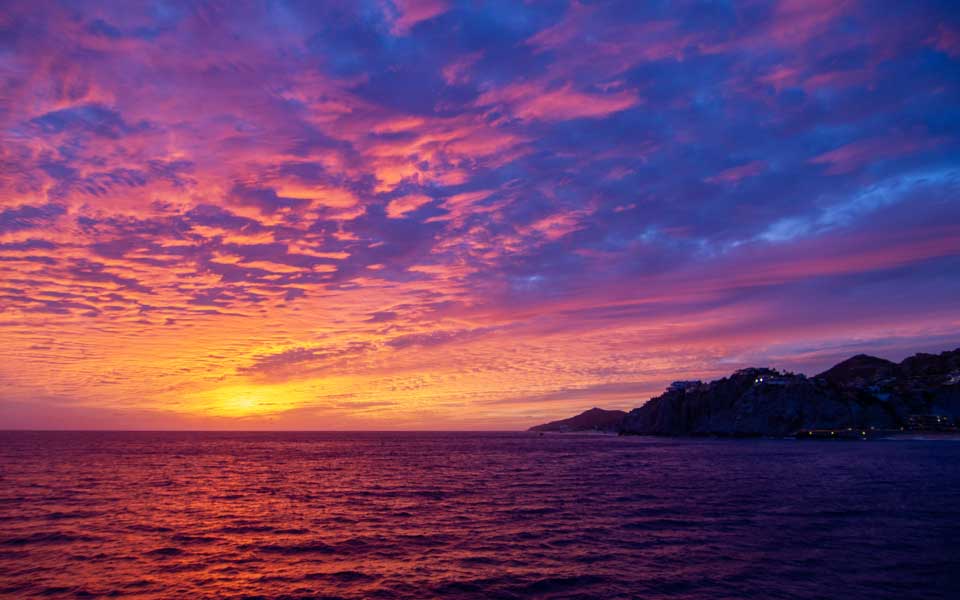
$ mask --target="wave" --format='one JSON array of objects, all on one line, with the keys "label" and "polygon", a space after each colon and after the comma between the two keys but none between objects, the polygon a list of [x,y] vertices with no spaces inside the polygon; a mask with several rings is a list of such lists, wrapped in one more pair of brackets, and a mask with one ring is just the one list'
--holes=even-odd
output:
[{"label": "wave", "polygon": [[[842,597],[848,600],[872,600],[878,596],[933,599],[960,598],[960,581],[953,576],[960,521],[960,445],[919,442],[820,447],[795,444],[777,454],[782,442],[649,443],[640,448],[629,438],[539,437],[475,434],[411,434],[391,445],[394,457],[363,436],[296,433],[297,447],[291,450],[291,434],[151,434],[165,443],[141,443],[137,434],[97,434],[91,447],[80,434],[48,439],[46,453],[17,452],[0,434],[1,493],[20,501],[1,504],[0,565],[0,596],[31,598],[117,597],[285,600],[319,598],[418,600],[422,598],[672,598]],[[110,460],[89,460],[92,448]]]},{"label": "wave", "polygon": [[9,546],[43,545],[62,544],[69,544],[75,542],[91,542],[96,541],[101,538],[87,535],[70,534],[57,531],[51,532],[37,532],[22,536],[16,536],[0,539],[0,545]]},{"label": "wave", "polygon": [[175,547],[161,547],[145,552],[145,555],[152,556],[179,556],[184,554],[185,552],[183,549]]}]

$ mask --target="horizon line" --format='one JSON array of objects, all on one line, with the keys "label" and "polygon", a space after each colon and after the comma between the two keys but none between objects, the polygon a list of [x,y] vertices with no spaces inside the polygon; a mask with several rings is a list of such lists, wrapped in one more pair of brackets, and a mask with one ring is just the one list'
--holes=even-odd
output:
[{"label": "horizon line", "polygon": [[121,433],[189,433],[505,433],[528,432],[527,429],[409,429],[386,430],[364,429],[207,429],[37,429],[15,428],[0,428],[0,433],[20,432],[27,433],[108,433],[112,432]]}]

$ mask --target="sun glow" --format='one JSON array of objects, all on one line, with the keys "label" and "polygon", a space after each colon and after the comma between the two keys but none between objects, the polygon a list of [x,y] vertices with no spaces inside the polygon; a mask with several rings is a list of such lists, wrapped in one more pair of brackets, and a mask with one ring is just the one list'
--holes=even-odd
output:
[{"label": "sun glow", "polygon": [[215,416],[232,417],[265,416],[280,413],[305,404],[306,400],[300,391],[285,385],[237,385],[219,388],[209,392],[197,402],[196,408],[197,412]]}]

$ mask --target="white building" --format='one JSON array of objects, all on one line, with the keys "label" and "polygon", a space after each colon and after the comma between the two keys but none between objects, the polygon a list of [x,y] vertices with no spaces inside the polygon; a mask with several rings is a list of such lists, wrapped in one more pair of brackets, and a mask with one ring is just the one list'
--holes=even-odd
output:
[{"label": "white building", "polygon": [[702,381],[698,380],[679,380],[671,383],[669,387],[668,386],[668,391],[682,391],[698,387],[702,385]]}]

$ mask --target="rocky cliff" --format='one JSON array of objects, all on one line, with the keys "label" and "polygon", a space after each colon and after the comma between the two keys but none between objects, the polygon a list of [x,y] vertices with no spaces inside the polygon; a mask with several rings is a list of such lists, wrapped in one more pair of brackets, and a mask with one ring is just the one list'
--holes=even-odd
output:
[{"label": "rocky cliff", "polygon": [[626,434],[666,435],[789,436],[801,430],[852,428],[898,429],[916,427],[917,415],[940,415],[952,427],[960,417],[960,348],[937,355],[921,354],[910,357],[899,364],[866,355],[855,356],[814,377],[758,368],[742,369],[725,378],[705,384],[698,382],[681,382],[624,416],[620,431]]},{"label": "rocky cliff", "polygon": [[595,407],[573,417],[548,423],[529,428],[529,431],[546,432],[559,432],[563,433],[574,432],[599,431],[612,433],[619,431],[622,422],[626,414],[623,410],[606,410]]}]

